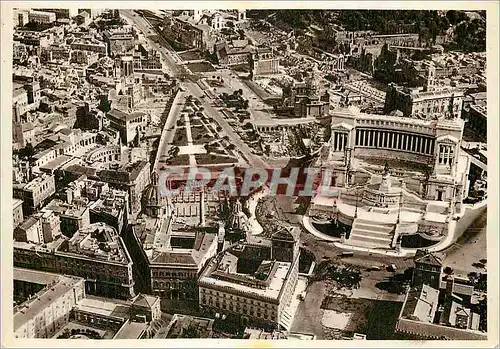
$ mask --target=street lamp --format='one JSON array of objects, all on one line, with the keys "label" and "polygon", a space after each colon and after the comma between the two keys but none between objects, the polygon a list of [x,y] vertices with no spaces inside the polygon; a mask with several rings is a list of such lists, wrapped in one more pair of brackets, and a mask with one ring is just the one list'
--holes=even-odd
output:
[{"label": "street lamp", "polygon": [[354,218],[357,218],[358,210],[358,188],[356,188],[356,200],[355,213]]},{"label": "street lamp", "polygon": [[401,189],[400,193],[399,204],[397,220],[397,224],[401,223],[400,222],[400,218],[401,210],[403,202],[403,192]]},{"label": "street lamp", "polygon": [[348,186],[350,181],[351,180],[349,180],[352,173],[351,154],[353,149],[349,147],[348,148],[346,147],[344,151],[344,157],[345,155],[344,163],[346,167],[346,175],[345,182]]}]

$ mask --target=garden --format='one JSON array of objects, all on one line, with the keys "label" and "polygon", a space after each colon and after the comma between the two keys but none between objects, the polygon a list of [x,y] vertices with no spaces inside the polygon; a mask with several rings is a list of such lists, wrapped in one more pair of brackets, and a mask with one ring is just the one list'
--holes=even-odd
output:
[{"label": "garden", "polygon": [[78,328],[72,328],[71,330],[67,329],[66,329],[56,338],[61,339],[103,339],[103,337],[98,331],[87,328],[86,329]]},{"label": "garden", "polygon": [[198,62],[196,63],[187,63],[187,67],[194,73],[212,72],[217,70],[208,62]]}]

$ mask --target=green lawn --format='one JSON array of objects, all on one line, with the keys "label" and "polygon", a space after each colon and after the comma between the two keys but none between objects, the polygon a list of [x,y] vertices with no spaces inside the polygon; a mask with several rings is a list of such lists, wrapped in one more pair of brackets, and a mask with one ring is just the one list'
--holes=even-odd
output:
[{"label": "green lawn", "polygon": [[174,137],[173,143],[172,144],[176,146],[187,146],[188,144],[187,136],[185,127],[178,127],[176,130]]},{"label": "green lawn", "polygon": [[208,133],[207,129],[203,126],[198,126],[194,127],[191,127],[191,135],[192,133],[193,144],[203,144],[208,143],[215,140],[215,138]]},{"label": "green lawn", "polygon": [[168,165],[173,166],[180,166],[189,165],[189,155],[185,154],[181,154],[183,155],[178,155],[175,157],[169,160],[165,163],[168,167]]},{"label": "green lawn", "polygon": [[208,72],[212,72],[217,70],[208,62],[202,62],[200,63],[188,63],[187,66],[193,73]]},{"label": "green lawn", "polygon": [[212,164],[233,163],[237,163],[238,160],[236,158],[229,156],[225,156],[214,154],[197,154],[196,156],[195,154],[197,164],[201,165]]}]

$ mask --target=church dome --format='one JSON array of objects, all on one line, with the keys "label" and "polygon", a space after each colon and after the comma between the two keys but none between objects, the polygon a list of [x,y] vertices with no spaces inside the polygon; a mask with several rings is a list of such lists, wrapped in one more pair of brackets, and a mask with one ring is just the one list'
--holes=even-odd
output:
[{"label": "church dome", "polygon": [[157,217],[160,213],[162,209],[168,207],[169,203],[167,198],[161,195],[158,180],[158,175],[154,170],[151,175],[151,184],[147,186],[144,192],[143,191],[142,202],[143,208],[146,214],[152,217]]}]

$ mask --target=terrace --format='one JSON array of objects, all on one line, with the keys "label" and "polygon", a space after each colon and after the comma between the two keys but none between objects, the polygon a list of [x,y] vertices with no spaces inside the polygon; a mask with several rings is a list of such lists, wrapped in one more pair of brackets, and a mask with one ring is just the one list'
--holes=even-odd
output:
[{"label": "terrace", "polygon": [[118,235],[115,229],[103,223],[95,223],[75,233],[68,243],[61,245],[60,252],[68,252],[87,256],[94,259],[117,262],[120,263],[126,263],[128,259]]}]

